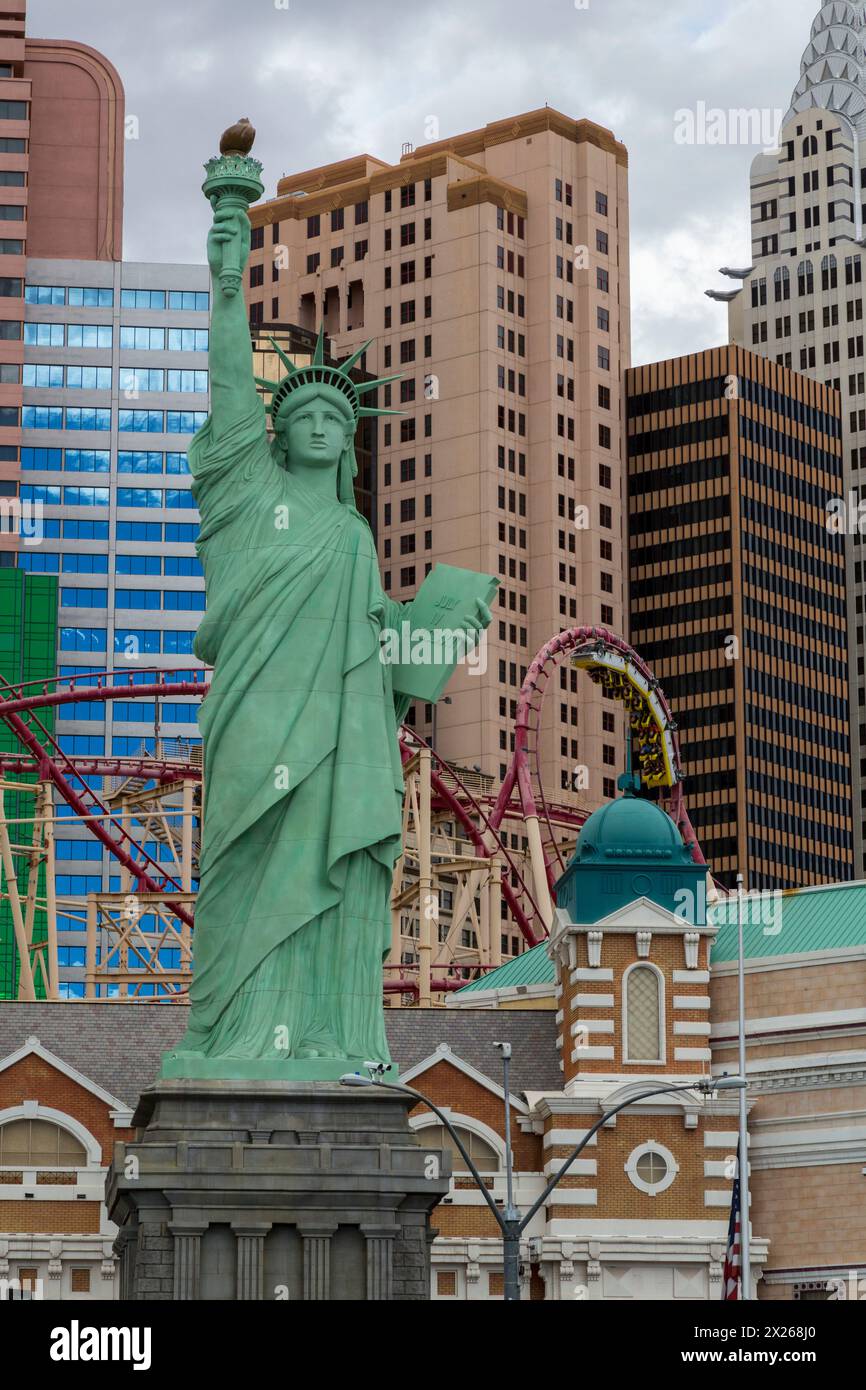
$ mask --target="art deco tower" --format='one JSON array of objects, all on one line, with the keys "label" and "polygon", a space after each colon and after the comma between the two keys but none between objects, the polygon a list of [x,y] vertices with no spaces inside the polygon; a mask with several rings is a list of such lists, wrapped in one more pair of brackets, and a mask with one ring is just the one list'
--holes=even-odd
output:
[{"label": "art deco tower", "polygon": [[[864,669],[864,538],[860,529],[859,499],[866,496],[866,330],[864,323],[864,201],[866,186],[866,5],[863,0],[832,0],[822,6],[814,22],[776,150],[756,156],[751,171],[752,264],[747,270],[724,273],[743,282],[736,290],[710,295],[729,301],[730,341],[809,375],[841,392],[844,454],[843,493],[845,512],[856,875],[863,876],[866,811],[866,673]],[[861,526],[866,532],[866,507]]]}]

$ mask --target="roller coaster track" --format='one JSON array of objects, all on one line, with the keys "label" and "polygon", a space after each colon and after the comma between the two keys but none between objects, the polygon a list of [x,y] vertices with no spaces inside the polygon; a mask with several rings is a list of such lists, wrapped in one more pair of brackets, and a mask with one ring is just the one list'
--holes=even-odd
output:
[{"label": "roller coaster track", "polygon": [[[696,863],[706,863],[684,803],[679,742],[672,712],[656,678],[636,652],[620,637],[603,627],[581,627],[564,630],[543,646],[529,666],[517,702],[514,752],[489,822],[495,832],[509,814],[520,813],[525,823],[530,845],[535,901],[548,906],[555,882],[565,868],[542,781],[540,743],[542,708],[552,673],[564,664],[586,670],[591,680],[624,705],[643,785],[660,791],[667,812],[675,822]],[[544,922],[550,928],[550,908]]]},{"label": "roller coaster track", "polygon": [[[512,918],[530,947],[544,939],[552,921],[552,888],[565,866],[553,822],[578,829],[587,813],[549,805],[541,780],[540,735],[542,708],[551,673],[563,663],[586,670],[591,679],[624,705],[644,786],[657,789],[697,863],[705,862],[683,801],[679,745],[671,709],[650,669],[622,639],[605,628],[581,627],[561,632],[543,647],[530,665],[518,698],[514,754],[495,803],[488,809],[489,798],[475,795],[450,765],[431,749],[434,811],[460,825],[478,857],[498,857],[503,863],[502,893]],[[0,718],[18,739],[19,751],[0,754],[0,769],[5,773],[30,773],[49,783],[115,859],[131,874],[141,892],[161,894],[180,920],[191,926],[193,917],[188,905],[171,902],[171,891],[180,892],[180,884],[147,853],[86,778],[129,778],[143,784],[163,785],[202,778],[202,769],[189,759],[67,755],[39,717],[39,711],[75,703],[207,695],[209,672],[195,672],[192,679],[173,681],[158,667],[131,672],[127,670],[89,672],[0,687]],[[529,845],[533,880],[528,884],[508,845],[503,823],[523,820]],[[405,765],[425,742],[407,725],[400,730],[401,757]]]}]

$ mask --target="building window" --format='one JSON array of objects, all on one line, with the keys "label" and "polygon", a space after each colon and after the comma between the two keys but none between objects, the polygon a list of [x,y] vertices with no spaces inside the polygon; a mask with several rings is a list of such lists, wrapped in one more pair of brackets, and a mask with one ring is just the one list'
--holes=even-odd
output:
[{"label": "building window", "polygon": [[[479,1171],[483,1173],[500,1173],[502,1165],[500,1155],[492,1144],[478,1134],[451,1120],[452,1124],[465,1150]],[[419,1125],[416,1121],[412,1126],[421,1142],[421,1148],[429,1147],[431,1151],[444,1150],[451,1154],[452,1174],[469,1172],[465,1161],[457,1149],[449,1132],[440,1124]]]},{"label": "building window", "polygon": [[87,1153],[81,1142],[70,1133],[54,1123],[44,1119],[13,1119],[0,1126],[0,1168],[9,1167],[50,1168],[54,1167],[67,1168],[83,1167],[87,1165]]},{"label": "building window", "polygon": [[663,982],[661,974],[654,966],[641,964],[629,967],[624,978],[624,1016],[623,1020],[624,1060],[631,1062],[664,1062],[663,1009]]},{"label": "building window", "polygon": [[671,1151],[654,1140],[636,1148],[632,1151],[625,1165],[625,1171],[633,1185],[641,1191],[650,1196],[658,1195],[672,1185],[679,1171],[679,1167]]}]

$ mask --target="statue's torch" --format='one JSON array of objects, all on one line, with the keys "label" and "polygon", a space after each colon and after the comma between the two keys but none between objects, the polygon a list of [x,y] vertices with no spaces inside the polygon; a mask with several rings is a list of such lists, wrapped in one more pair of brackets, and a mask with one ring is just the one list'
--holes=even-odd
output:
[{"label": "statue's torch", "polygon": [[[261,162],[249,156],[256,132],[246,117],[225,131],[220,141],[220,155],[209,160],[204,166],[207,176],[201,188],[215,210],[219,207],[247,211],[250,204],[263,196],[264,186],[261,180]],[[220,285],[226,297],[234,296],[241,288],[242,271],[235,244],[229,242],[224,245],[223,261],[219,274]]]}]

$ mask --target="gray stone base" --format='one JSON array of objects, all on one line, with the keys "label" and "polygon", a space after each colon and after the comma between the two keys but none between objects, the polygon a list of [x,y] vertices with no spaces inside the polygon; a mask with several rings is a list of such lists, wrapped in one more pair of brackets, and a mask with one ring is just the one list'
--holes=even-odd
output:
[{"label": "gray stone base", "polygon": [[121,1262],[121,1298],[129,1300],[422,1300],[430,1297],[430,1212],[448,1189],[451,1159],[440,1150],[423,1149],[416,1141],[406,1119],[412,1099],[376,1088],[350,1089],[337,1084],[187,1080],[162,1080],[142,1095],[133,1123],[140,1130],[135,1141],[117,1145],[106,1185],[109,1216],[121,1228],[115,1245]]}]

